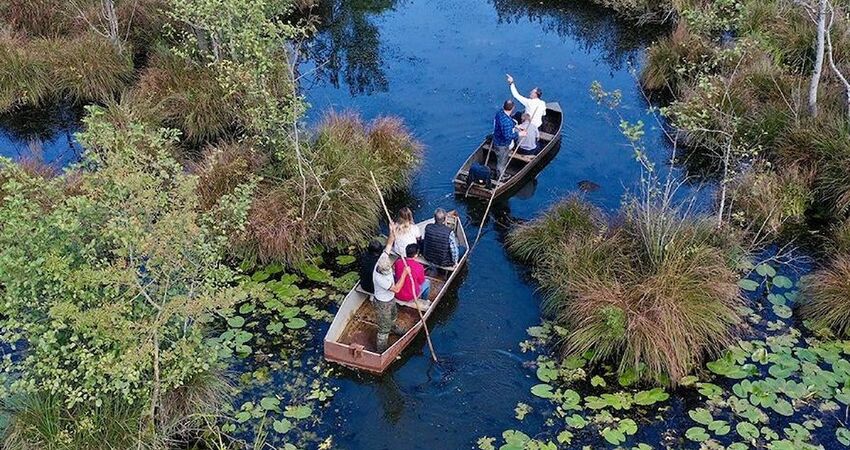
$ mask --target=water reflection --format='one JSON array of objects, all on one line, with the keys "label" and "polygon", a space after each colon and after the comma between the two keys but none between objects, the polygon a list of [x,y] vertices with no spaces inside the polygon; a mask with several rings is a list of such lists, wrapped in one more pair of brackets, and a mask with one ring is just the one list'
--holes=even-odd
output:
[{"label": "water reflection", "polygon": [[0,154],[14,159],[34,159],[41,160],[56,167],[62,167],[79,159],[82,150],[73,135],[79,128],[79,122],[83,112],[82,108],[76,106],[51,104],[37,107],[23,106],[0,115]]},{"label": "water reflection", "polygon": [[395,379],[391,377],[387,377],[384,382],[375,384],[377,397],[382,410],[384,419],[389,423],[394,425],[397,424],[404,414],[406,401],[404,392],[402,392]]},{"label": "water reflection", "polygon": [[371,94],[388,91],[388,81],[383,69],[384,63],[380,47],[380,31],[372,21],[372,16],[396,7],[398,0],[321,0],[316,13],[322,20],[318,34],[307,50],[308,59],[316,64],[316,77],[325,79],[338,88],[341,80],[347,84],[351,95]]},{"label": "water reflection", "polygon": [[630,27],[614,18],[610,12],[584,1],[542,0],[490,0],[499,16],[500,21],[509,23],[528,19],[537,24],[544,30],[554,32],[563,37],[570,37],[583,44],[586,50],[594,48],[599,49],[605,62],[609,64],[612,70],[619,70],[642,49],[665,30],[661,27]]}]

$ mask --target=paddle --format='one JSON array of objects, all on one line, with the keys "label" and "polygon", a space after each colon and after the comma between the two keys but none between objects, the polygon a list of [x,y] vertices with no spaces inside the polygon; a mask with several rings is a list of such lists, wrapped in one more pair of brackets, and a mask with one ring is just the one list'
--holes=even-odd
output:
[{"label": "paddle", "polygon": [[[408,269],[408,281],[410,282],[414,298],[414,308],[418,313],[426,335],[426,339],[431,353],[432,358],[435,363],[438,361],[430,336],[429,330],[421,310],[420,310],[417,302],[419,295],[417,288],[404,255],[399,255],[406,269]],[[379,197],[380,201],[388,220],[388,222],[391,226],[393,222],[390,214],[384,200],[383,196],[374,176],[374,175],[370,170],[370,175],[374,186]]]}]

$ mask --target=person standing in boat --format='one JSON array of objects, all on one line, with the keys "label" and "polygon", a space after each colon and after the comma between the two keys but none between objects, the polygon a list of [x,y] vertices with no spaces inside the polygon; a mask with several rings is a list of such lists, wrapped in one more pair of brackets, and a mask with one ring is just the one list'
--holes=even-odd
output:
[{"label": "person standing in boat", "polygon": [[383,353],[388,347],[390,333],[401,335],[406,331],[396,324],[397,316],[397,306],[395,302],[395,296],[401,289],[404,283],[404,279],[411,273],[409,268],[404,268],[399,281],[394,280],[392,263],[388,254],[382,254],[379,258],[373,275],[375,307],[377,319],[377,329],[376,348],[378,353]]},{"label": "person standing in boat", "polygon": [[444,267],[453,267],[458,263],[460,253],[457,238],[454,231],[446,225],[446,211],[441,208],[436,208],[434,215],[434,222],[426,226],[424,235],[423,244],[424,247],[423,254],[426,260],[437,266]]},{"label": "person standing in boat", "polygon": [[377,239],[374,239],[369,242],[366,252],[361,257],[359,274],[360,280],[360,288],[366,292],[370,293],[374,293],[373,273],[374,273],[378,259],[386,250],[384,245]]},{"label": "person standing in boat", "polygon": [[531,117],[531,123],[538,128],[542,125],[544,117],[546,113],[546,103],[542,99],[542,91],[538,86],[532,89],[528,98],[520,95],[514,83],[513,77],[509,74],[507,76],[507,81],[510,86],[511,93],[516,100],[523,105],[525,113],[529,113]]},{"label": "person standing in boat", "polygon": [[[411,243],[406,248],[406,260],[397,259],[394,264],[394,271],[396,280],[404,282],[401,288],[395,296],[398,300],[406,302],[411,302],[418,298],[423,300],[427,300],[430,292],[430,280],[426,277],[424,266],[414,259],[419,256],[419,245],[415,243]],[[410,273],[413,280],[413,284],[410,283],[410,278],[403,274],[406,267],[410,268]]]},{"label": "person standing in boat", "polygon": [[494,131],[492,139],[492,146],[497,158],[497,169],[498,179],[501,180],[502,175],[506,168],[509,160],[511,147],[519,136],[516,126],[516,122],[512,119],[512,115],[514,108],[514,103],[510,100],[506,100],[501,111],[497,112],[494,121]]},{"label": "person standing in boat", "polygon": [[411,244],[417,244],[421,241],[422,237],[419,227],[414,223],[412,211],[407,207],[402,207],[399,211],[397,221],[390,225],[392,235],[394,236],[393,251],[400,256],[405,255],[407,247]]},{"label": "person standing in boat", "polygon": [[522,116],[522,122],[519,126],[520,131],[521,130],[518,153],[524,155],[536,155],[538,152],[538,143],[539,133],[538,129],[531,121],[531,115],[525,111]]}]

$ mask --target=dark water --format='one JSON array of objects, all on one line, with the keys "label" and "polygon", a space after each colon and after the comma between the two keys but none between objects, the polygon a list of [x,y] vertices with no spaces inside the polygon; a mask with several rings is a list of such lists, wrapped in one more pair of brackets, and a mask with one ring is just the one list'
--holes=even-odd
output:
[{"label": "dark water", "polygon": [[[503,225],[512,220],[530,218],[561,197],[579,192],[578,183],[587,179],[599,187],[585,194],[595,205],[616,209],[626,188],[634,188],[641,172],[611,116],[588,95],[591,82],[598,79],[606,89],[623,91],[622,111],[629,121],[643,120],[647,126],[647,142],[653,159],[663,166],[670,153],[629,68],[640,68],[644,48],[658,31],[627,29],[591,6],[573,1],[541,2],[471,0],[341,1],[325,11],[331,18],[311,50],[313,61],[302,69],[309,76],[304,88],[311,107],[309,120],[315,123],[329,109],[354,109],[368,119],[382,115],[401,115],[425,146],[424,161],[412,188],[411,206],[418,221],[428,217],[436,207],[459,210],[473,237],[485,206],[453,197],[451,179],[461,163],[491,129],[492,119],[502,101],[510,96],[504,73],[511,73],[524,94],[537,84],[548,101],[559,101],[564,111],[563,143],[559,154],[531,185],[506,202],[494,206],[492,215]],[[527,337],[525,329],[539,322],[539,298],[523,267],[510,260],[503,245],[504,228],[487,221],[481,241],[469,260],[468,270],[441,305],[430,331],[441,363],[433,364],[422,336],[383,377],[375,377],[346,371],[332,405],[339,412],[330,429],[340,447],[360,449],[419,448],[469,448],[483,435],[497,436],[504,430],[519,426],[513,411],[518,401],[529,402],[533,373],[521,364],[534,356],[520,353],[518,343]],[[521,429],[535,430],[535,419],[528,416]]]},{"label": "dark water", "polygon": [[82,150],[73,135],[79,130],[82,108],[65,105],[46,105],[42,107],[23,107],[0,115],[0,156],[4,156],[17,160],[39,160],[59,169],[78,160]]}]

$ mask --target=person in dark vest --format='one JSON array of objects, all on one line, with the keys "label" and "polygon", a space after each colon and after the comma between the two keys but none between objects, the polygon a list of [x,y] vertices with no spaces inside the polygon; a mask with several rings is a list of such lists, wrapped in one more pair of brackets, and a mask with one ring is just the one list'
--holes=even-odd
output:
[{"label": "person in dark vest", "polygon": [[428,224],[425,228],[424,238],[423,243],[424,247],[423,256],[432,264],[443,267],[452,267],[457,264],[459,257],[459,250],[456,236],[453,230],[446,225],[446,211],[441,208],[437,208],[434,214],[434,223]]},{"label": "person in dark vest", "polygon": [[359,274],[360,278],[360,285],[361,289],[369,293],[374,293],[373,275],[378,259],[385,252],[385,247],[378,239],[374,239],[368,243],[367,251],[361,257]]}]

